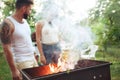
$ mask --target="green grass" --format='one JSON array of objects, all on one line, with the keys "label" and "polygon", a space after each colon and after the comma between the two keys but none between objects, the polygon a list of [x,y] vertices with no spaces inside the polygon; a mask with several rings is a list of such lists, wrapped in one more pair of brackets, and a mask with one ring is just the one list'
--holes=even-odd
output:
[{"label": "green grass", "polygon": [[[96,57],[97,60],[107,61],[112,63],[112,65],[110,65],[111,76],[111,80],[120,80],[120,51],[119,47],[109,47],[107,51],[108,52],[98,51],[97,50]],[[0,49],[0,80],[12,80],[10,72],[10,70],[4,56],[2,51]]]},{"label": "green grass", "polygon": [[119,47],[109,47],[107,51],[106,52],[100,51],[96,53],[97,60],[101,60],[110,62],[113,64],[111,65],[110,66],[111,76],[111,80],[120,80],[120,51]]},{"label": "green grass", "polygon": [[10,72],[10,70],[4,56],[3,57],[3,53],[0,53],[0,80],[12,80]]}]

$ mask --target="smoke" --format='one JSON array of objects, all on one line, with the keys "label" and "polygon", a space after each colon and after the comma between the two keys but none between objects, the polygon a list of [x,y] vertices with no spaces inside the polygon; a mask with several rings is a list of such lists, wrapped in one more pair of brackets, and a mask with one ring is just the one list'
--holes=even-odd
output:
[{"label": "smoke", "polygon": [[67,63],[71,63],[68,65],[72,65],[70,66],[77,64],[77,61],[80,59],[81,51],[87,49],[89,46],[94,44],[94,35],[91,30],[90,27],[86,26],[80,26],[80,24],[75,23],[71,23],[73,22],[67,17],[65,17],[61,19],[59,23],[59,28],[61,33],[61,37],[63,41],[63,42],[60,43],[63,45],[63,50],[66,49],[64,50],[69,50],[69,53],[66,54],[68,54],[67,57],[68,55]]},{"label": "smoke", "polygon": [[[66,6],[69,4],[66,2],[71,0],[61,0],[61,3],[60,0],[43,0],[43,1],[41,0],[42,5],[40,6],[42,7],[38,12],[36,15],[36,19],[38,20],[43,19],[47,21],[51,21],[53,23],[51,24],[57,25],[57,26],[59,29],[61,37],[61,45],[63,50],[65,49],[69,50],[69,53],[67,54],[68,58],[68,60],[67,58],[68,63],[75,65],[80,58],[81,53],[79,53],[83,50],[88,48],[89,46],[94,44],[94,38],[95,40],[94,36],[95,36],[92,32],[90,27],[88,26],[81,26],[80,23],[81,20],[87,16],[85,16],[80,14],[79,10],[77,14],[77,10],[73,10],[73,11],[69,8],[68,7],[70,6]],[[59,4],[55,1],[57,1],[61,4]],[[77,16],[75,15],[76,13],[77,15]],[[41,16],[41,18],[38,17]],[[74,0],[76,1],[78,0]],[[72,7],[74,7],[73,5]],[[87,14],[86,12],[85,14]]]}]

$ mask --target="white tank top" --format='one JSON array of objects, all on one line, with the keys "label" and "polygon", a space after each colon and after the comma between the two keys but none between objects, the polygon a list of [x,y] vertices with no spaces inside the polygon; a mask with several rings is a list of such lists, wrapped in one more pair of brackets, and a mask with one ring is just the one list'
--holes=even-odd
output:
[{"label": "white tank top", "polygon": [[34,48],[32,44],[31,35],[30,37],[31,32],[30,28],[26,20],[24,19],[23,21],[25,22],[23,23],[22,24],[17,22],[14,18],[10,16],[10,17],[7,18],[11,20],[11,21],[14,25],[14,30],[12,40],[12,52],[14,56],[15,61],[18,62],[29,60],[33,59],[34,57]]},{"label": "white tank top", "polygon": [[44,24],[42,25],[44,25],[42,29],[42,42],[43,44],[47,44],[58,43],[59,41],[59,32],[58,27],[54,24],[49,24],[48,22],[44,22]]}]

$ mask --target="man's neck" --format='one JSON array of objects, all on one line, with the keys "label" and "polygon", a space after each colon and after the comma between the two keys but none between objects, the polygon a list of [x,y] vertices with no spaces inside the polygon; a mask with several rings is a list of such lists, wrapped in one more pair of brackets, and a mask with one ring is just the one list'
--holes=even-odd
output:
[{"label": "man's neck", "polygon": [[19,12],[15,12],[12,16],[17,22],[22,23],[23,23],[23,17],[21,13]]}]

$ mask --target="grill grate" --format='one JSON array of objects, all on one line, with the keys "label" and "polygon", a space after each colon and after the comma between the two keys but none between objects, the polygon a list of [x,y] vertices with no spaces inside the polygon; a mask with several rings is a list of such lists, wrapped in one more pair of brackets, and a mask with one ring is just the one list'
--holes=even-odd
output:
[{"label": "grill grate", "polygon": [[92,60],[79,60],[77,65],[75,65],[75,69],[67,71],[55,73],[52,74],[52,72],[51,74],[48,67],[50,66],[47,65],[33,68],[23,69],[21,72],[23,76],[23,79],[26,80],[111,80],[110,71],[110,67],[111,63],[102,61]]}]

